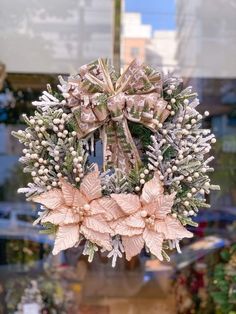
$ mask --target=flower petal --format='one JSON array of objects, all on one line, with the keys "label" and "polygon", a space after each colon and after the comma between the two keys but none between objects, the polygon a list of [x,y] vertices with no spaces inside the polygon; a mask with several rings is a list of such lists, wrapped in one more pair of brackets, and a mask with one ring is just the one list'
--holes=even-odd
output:
[{"label": "flower petal", "polygon": [[167,215],[167,214],[171,213],[171,209],[173,205],[174,201],[174,200],[176,193],[172,193],[171,195],[162,195],[157,198],[156,203],[156,209],[154,215],[155,213],[156,218],[160,219],[164,219]]},{"label": "flower petal", "polygon": [[127,225],[125,220],[121,219],[121,221],[116,225],[114,229],[116,234],[122,235],[125,236],[130,236],[130,237],[134,235],[142,234],[143,230],[143,228],[141,228],[131,227]]},{"label": "flower petal", "polygon": [[132,237],[124,236],[122,238],[122,243],[124,247],[126,256],[126,259],[129,260],[134,256],[135,256],[140,253],[144,245],[144,241],[142,237],[142,235],[137,235]]},{"label": "flower petal", "polygon": [[186,229],[180,222],[179,220],[174,218],[170,216],[168,216],[164,219],[166,220],[156,220],[155,224],[155,228],[156,232],[161,233],[163,234],[165,239],[169,240],[173,240],[177,239],[179,240],[185,238],[185,237],[190,238],[194,235]]},{"label": "flower petal", "polygon": [[117,218],[119,219],[109,221],[109,225],[113,231],[115,231],[117,226],[118,226],[118,224],[122,223],[124,218],[125,217],[120,217],[122,218]]},{"label": "flower petal", "polygon": [[79,216],[78,214],[74,214],[70,208],[66,208],[66,206],[63,211],[61,210],[55,210],[49,211],[47,215],[42,218],[41,222],[44,223],[49,222],[55,225],[65,225],[77,223],[80,221]]},{"label": "flower petal", "polygon": [[82,225],[81,228],[81,232],[85,237],[87,239],[101,247],[102,247],[109,251],[112,249],[111,240],[111,239],[108,233],[103,233],[97,232],[88,228],[84,225]]},{"label": "flower petal", "polygon": [[111,198],[115,200],[120,207],[122,211],[126,214],[132,214],[138,211],[138,208],[139,210],[141,205],[139,199],[140,198],[136,195],[132,194],[126,194],[122,193],[120,194],[111,194]]},{"label": "flower petal", "polygon": [[125,215],[124,214],[118,205],[115,200],[109,197],[103,197],[97,200],[93,201],[90,203],[92,210],[93,213],[93,205],[91,205],[95,202],[97,202],[103,210],[105,216],[108,221],[115,220]]},{"label": "flower petal", "polygon": [[80,190],[85,196],[88,200],[89,201],[99,198],[102,196],[101,187],[101,182],[99,176],[99,172],[96,170],[86,175],[82,181],[81,185],[80,186]]},{"label": "flower petal", "polygon": [[43,205],[49,209],[53,210],[58,208],[59,206],[64,205],[64,202],[63,195],[60,189],[52,189],[52,190],[41,194],[32,198],[33,201],[37,203],[39,203]]},{"label": "flower petal", "polygon": [[75,189],[75,193],[74,195],[73,202],[72,206],[79,207],[81,207],[87,203],[87,201],[83,194],[79,191],[81,190]]},{"label": "flower petal", "polygon": [[159,195],[163,194],[164,189],[163,188],[161,180],[160,181],[159,176],[156,172],[151,180],[145,183],[143,188],[141,197],[141,201],[143,204],[147,204],[152,202],[156,200],[156,199]]},{"label": "flower petal", "polygon": [[65,203],[68,206],[72,206],[74,198],[74,195],[76,190],[70,183],[63,179],[60,180],[61,184],[61,187]]},{"label": "flower petal", "polygon": [[143,231],[143,236],[145,243],[149,249],[151,253],[157,257],[160,261],[163,261],[162,251],[162,247],[163,239],[162,235],[155,232],[155,231],[145,228],[144,233]]},{"label": "flower petal", "polygon": [[91,213],[93,215],[95,215],[100,214],[105,215],[105,208],[101,205],[99,201],[101,200],[99,199],[95,200],[94,200],[90,203]]},{"label": "flower petal", "polygon": [[79,239],[79,229],[78,225],[74,225],[73,224],[65,226],[60,226],[56,234],[55,244],[52,253],[54,255],[58,254],[60,251],[65,250],[74,246],[78,243]]},{"label": "flower petal", "polygon": [[145,223],[143,219],[140,214],[140,212],[137,213],[133,215],[130,215],[130,216],[124,219],[125,224],[130,227],[137,228],[143,228],[145,227]]},{"label": "flower petal", "polygon": [[98,232],[105,233],[111,233],[112,231],[108,224],[108,223],[105,222],[101,215],[97,215],[97,216],[90,217],[86,217],[83,222],[83,226],[84,225],[88,228]]}]

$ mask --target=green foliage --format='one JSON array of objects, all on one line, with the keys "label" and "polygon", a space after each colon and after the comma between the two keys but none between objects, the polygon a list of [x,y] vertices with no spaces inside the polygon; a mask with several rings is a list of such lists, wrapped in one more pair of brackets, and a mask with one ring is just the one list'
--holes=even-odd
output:
[{"label": "green foliage", "polygon": [[189,217],[180,216],[179,214],[178,218],[183,225],[187,225],[195,227],[199,226],[197,225],[199,224],[195,222]]},{"label": "green foliage", "polygon": [[232,189],[236,189],[236,169],[235,156],[235,152],[226,152],[223,148],[224,140],[229,141],[234,140],[235,142],[235,135],[232,136],[228,136],[221,140],[218,140],[214,147],[214,153],[217,157],[214,174],[213,172],[211,175],[211,179],[216,182],[224,182],[221,187],[221,192],[222,194],[226,192],[227,193]]},{"label": "green foliage", "polygon": [[137,165],[136,168],[131,170],[129,176],[129,180],[133,188],[136,186],[139,186],[140,177],[141,169],[141,167],[140,169]]},{"label": "green foliage", "polygon": [[79,130],[77,121],[75,117],[73,116],[69,121],[67,124],[67,127],[70,132],[73,131],[77,131]]},{"label": "green foliage", "polygon": [[128,125],[129,125],[129,129],[131,133],[134,138],[139,140],[141,144],[142,148],[143,149],[147,148],[147,146],[151,144],[151,139],[150,137],[152,134],[151,130],[150,130],[142,125],[141,124],[129,122]]},{"label": "green foliage", "polygon": [[165,150],[164,148],[163,155],[164,160],[169,160],[175,157],[176,156],[176,152],[174,148],[173,147],[169,145],[170,146],[165,147],[167,148]]},{"label": "green foliage", "polygon": [[235,290],[236,282],[236,244],[233,244],[230,248],[226,248],[221,251],[220,256],[222,262],[216,265],[213,272],[212,285],[210,285],[210,294],[215,304],[217,309],[219,309],[220,313],[225,314],[234,313],[236,310],[236,302],[235,304],[236,296]]},{"label": "green foliage", "polygon": [[54,225],[51,223],[47,222],[47,223],[42,224],[44,229],[39,231],[41,232],[39,233],[44,234],[48,234],[46,235],[52,234],[56,234],[58,227],[59,226]]},{"label": "green foliage", "polygon": [[230,258],[230,252],[227,250],[223,250],[220,255],[223,261],[228,262]]},{"label": "green foliage", "polygon": [[68,174],[71,174],[73,169],[73,156],[72,156],[70,151],[69,150],[66,154],[65,159],[63,164],[64,168]]},{"label": "green foliage", "polygon": [[100,109],[100,106],[106,106],[107,104],[108,96],[105,94],[100,94],[96,99],[96,100],[98,104],[98,109]]},{"label": "green foliage", "polygon": [[25,240],[13,239],[15,240],[10,240],[6,241],[6,260],[8,264],[18,264],[20,263],[28,266],[33,265],[33,263],[39,259],[40,249],[40,244],[29,240]]},{"label": "green foliage", "polygon": [[60,101],[64,100],[64,98],[62,94],[56,91],[53,91],[51,94]]},{"label": "green foliage", "polygon": [[181,183],[181,187],[177,193],[177,197],[181,198],[186,197],[187,193],[191,191],[190,190],[188,186],[183,182]]},{"label": "green foliage", "polygon": [[[141,165],[136,165],[136,167],[130,171],[128,179],[129,182],[132,187],[132,190],[134,190],[136,186],[140,186],[140,174],[144,172],[142,171],[146,168]],[[152,176],[151,174],[147,174],[145,177],[145,181],[147,182],[148,181],[152,178]]]},{"label": "green foliage", "polygon": [[114,173],[110,174],[109,179],[106,183],[105,181],[104,184],[106,187],[107,188],[102,191],[103,193],[103,195],[109,195],[112,193],[124,193],[133,191],[133,189],[127,177],[121,170],[117,169],[115,169]]}]

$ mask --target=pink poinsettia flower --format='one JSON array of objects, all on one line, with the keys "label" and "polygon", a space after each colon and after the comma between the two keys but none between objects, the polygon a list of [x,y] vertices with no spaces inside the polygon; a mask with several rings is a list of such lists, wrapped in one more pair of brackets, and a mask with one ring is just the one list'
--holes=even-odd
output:
[{"label": "pink poinsettia flower", "polygon": [[102,197],[101,186],[98,169],[96,166],[95,170],[88,174],[83,178],[79,189],[75,188],[69,183],[64,180],[61,180],[61,189],[53,189],[33,198],[33,201],[40,203],[50,210],[41,220],[42,223],[49,222],[58,226],[54,245],[53,254],[57,254],[62,250],[75,246],[81,238],[81,234],[87,239],[96,244],[108,250],[112,250],[111,239],[110,235],[112,231],[107,221],[108,212],[113,210],[115,212],[118,206],[115,201],[107,197]]},{"label": "pink poinsettia flower", "polygon": [[154,177],[149,181],[145,183],[140,198],[138,195],[130,194],[111,194],[111,197],[116,201],[123,213],[123,215],[114,222],[110,224],[117,234],[121,235],[127,259],[129,260],[134,256],[140,253],[145,244],[152,254],[156,256],[159,260],[163,261],[162,250],[163,240],[180,240],[185,237],[192,237],[192,233],[185,229],[179,221],[179,220],[170,215],[175,196],[175,192],[169,195],[165,195],[163,187],[157,173],[155,173]]}]

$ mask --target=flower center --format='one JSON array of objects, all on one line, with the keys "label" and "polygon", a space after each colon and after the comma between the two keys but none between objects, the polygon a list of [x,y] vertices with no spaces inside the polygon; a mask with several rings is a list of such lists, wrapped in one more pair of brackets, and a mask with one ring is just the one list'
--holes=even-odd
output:
[{"label": "flower center", "polygon": [[142,210],[141,213],[141,217],[145,218],[146,216],[147,218],[147,214],[148,215],[146,210]]},{"label": "flower center", "polygon": [[84,210],[86,211],[90,211],[90,207],[91,208],[89,204],[87,202],[83,207]]},{"label": "flower center", "polygon": [[146,225],[148,226],[146,227],[153,227],[155,222],[155,215],[149,215],[146,210],[142,210],[141,213],[141,217],[143,217]]},{"label": "flower center", "polygon": [[85,216],[87,216],[91,214],[91,208],[89,204],[87,203],[82,206],[73,206],[72,208],[75,214],[79,214],[81,220],[83,220]]}]

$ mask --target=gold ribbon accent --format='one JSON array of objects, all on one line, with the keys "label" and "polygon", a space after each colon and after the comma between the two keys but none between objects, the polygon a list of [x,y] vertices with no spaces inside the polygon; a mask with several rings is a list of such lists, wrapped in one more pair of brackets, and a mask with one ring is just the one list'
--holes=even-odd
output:
[{"label": "gold ribbon accent", "polygon": [[90,133],[100,128],[102,134],[104,165],[104,169],[111,167],[117,167],[126,171],[132,169],[136,164],[140,162],[140,156],[133,139],[128,126],[128,121],[140,123],[154,132],[158,129],[158,124],[163,122],[168,116],[170,111],[166,109],[167,103],[161,98],[162,88],[162,80],[160,72],[142,64],[136,60],[133,61],[119,78],[113,67],[111,67],[106,59],[99,59],[94,62],[83,66],[79,70],[79,74],[68,79],[69,86],[68,97],[68,104],[73,112],[75,121],[74,125],[76,129],[79,139],[85,138]]}]

